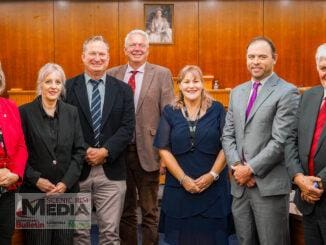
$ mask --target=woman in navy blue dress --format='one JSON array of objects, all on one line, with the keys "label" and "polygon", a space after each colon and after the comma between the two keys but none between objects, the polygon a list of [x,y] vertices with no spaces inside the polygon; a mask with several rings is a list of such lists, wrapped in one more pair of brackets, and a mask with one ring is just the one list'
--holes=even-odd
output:
[{"label": "woman in navy blue dress", "polygon": [[225,110],[222,104],[214,101],[204,90],[202,72],[198,66],[186,66],[180,71],[178,82],[180,91],[175,103],[164,108],[154,142],[154,146],[158,148],[161,157],[167,168],[166,182],[163,195],[159,231],[165,234],[165,242],[172,245],[191,245],[195,244],[216,245],[228,244],[230,205],[230,190],[225,159],[220,140],[224,124]]}]

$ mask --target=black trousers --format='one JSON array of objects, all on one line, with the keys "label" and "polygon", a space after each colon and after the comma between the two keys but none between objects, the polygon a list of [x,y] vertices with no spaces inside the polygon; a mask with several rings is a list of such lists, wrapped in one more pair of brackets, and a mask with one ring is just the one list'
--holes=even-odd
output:
[{"label": "black trousers", "polygon": [[26,229],[25,231],[24,229],[24,234],[25,244],[28,245],[58,245],[56,244],[63,245],[72,245],[73,243],[73,234],[74,230],[72,229]]},{"label": "black trousers", "polygon": [[0,244],[3,245],[11,245],[11,240],[14,230],[14,224],[15,204],[15,197],[14,192],[9,192],[1,194],[0,199]]},{"label": "black trousers", "polygon": [[303,216],[304,237],[305,243],[307,245],[326,245],[326,199],[324,196],[323,199],[317,202],[315,206],[314,210],[311,214]]}]

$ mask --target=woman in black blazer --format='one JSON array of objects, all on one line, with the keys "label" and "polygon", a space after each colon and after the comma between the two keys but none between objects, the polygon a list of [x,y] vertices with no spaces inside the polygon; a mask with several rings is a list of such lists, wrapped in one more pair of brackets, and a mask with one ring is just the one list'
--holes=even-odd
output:
[{"label": "woman in black blazer", "polygon": [[[28,193],[45,193],[45,196],[57,195],[63,193],[74,193],[79,192],[78,181],[81,171],[83,158],[85,153],[84,141],[77,111],[75,107],[65,103],[60,99],[65,94],[65,75],[62,68],[58,64],[48,63],[41,68],[38,75],[37,86],[37,98],[33,101],[20,107],[23,128],[29,155],[22,187],[21,192]],[[73,229],[64,229],[27,229],[24,231],[26,244],[72,244]]]}]

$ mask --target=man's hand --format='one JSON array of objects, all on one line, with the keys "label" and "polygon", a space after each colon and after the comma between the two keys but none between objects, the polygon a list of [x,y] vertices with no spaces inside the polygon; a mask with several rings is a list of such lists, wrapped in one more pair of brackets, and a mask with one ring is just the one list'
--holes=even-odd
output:
[{"label": "man's hand", "polygon": [[301,192],[301,196],[302,200],[306,201],[310,203],[314,203],[319,200],[324,191],[325,190],[317,188],[314,186],[314,182],[317,182],[322,180],[318,177],[314,176],[306,176],[302,174],[299,174],[294,177],[294,183],[299,187]]},{"label": "man's hand", "polygon": [[86,154],[85,158],[89,165],[92,166],[100,165],[105,163],[107,158],[109,154],[107,149],[103,147],[101,148],[97,148],[89,147],[86,152]]},{"label": "man's hand", "polygon": [[238,165],[230,167],[232,168],[233,171],[234,169],[233,175],[235,179],[235,180],[238,184],[242,186],[246,184],[252,177],[252,172],[249,166],[247,165],[238,164]]},{"label": "man's hand", "polygon": [[246,184],[247,187],[250,188],[255,187],[256,186],[256,182],[255,177],[252,176],[250,180],[249,178],[249,180]]}]

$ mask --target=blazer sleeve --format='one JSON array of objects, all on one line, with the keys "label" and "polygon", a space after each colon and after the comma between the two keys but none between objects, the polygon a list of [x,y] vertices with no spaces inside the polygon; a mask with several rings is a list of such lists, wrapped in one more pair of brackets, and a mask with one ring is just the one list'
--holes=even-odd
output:
[{"label": "blazer sleeve", "polygon": [[272,127],[271,138],[264,148],[253,158],[248,161],[248,163],[252,168],[256,176],[262,177],[266,176],[273,168],[283,160],[284,149],[285,143],[290,131],[290,129],[294,122],[300,98],[299,91],[295,87],[291,87],[285,91],[277,103],[277,107],[274,118],[272,123]]},{"label": "blazer sleeve", "polygon": [[173,84],[172,75],[170,71],[169,70],[165,71],[162,79],[163,84],[161,85],[160,110],[162,112],[165,106],[172,103],[174,96]]},{"label": "blazer sleeve", "polygon": [[[36,183],[41,176],[41,172],[39,172],[33,169],[27,161],[24,177],[30,182],[35,185],[36,185]],[[22,106],[19,108],[22,122],[22,128],[25,136],[27,140],[27,146],[28,144],[28,122],[29,124],[28,118],[26,114],[25,106]]]},{"label": "blazer sleeve", "polygon": [[301,112],[300,111],[302,101],[302,97],[301,99],[299,107],[299,108],[296,114],[295,121],[292,126],[288,137],[286,141],[285,148],[285,161],[288,172],[291,179],[292,181],[294,177],[294,176],[299,173],[303,173],[304,175],[304,171],[300,162],[298,144],[298,132],[299,120]]},{"label": "blazer sleeve", "polygon": [[74,127],[71,128],[74,130],[73,147],[71,155],[71,161],[69,167],[62,180],[61,180],[67,187],[69,189],[77,182],[80,176],[82,168],[83,163],[83,159],[85,155],[85,145],[79,118],[77,108],[73,108],[72,113],[73,115],[73,119]]},{"label": "blazer sleeve", "polygon": [[15,150],[11,156],[10,159],[12,164],[9,164],[8,169],[12,172],[16,174],[20,177],[19,184],[18,182],[19,185],[22,180],[24,175],[25,167],[28,155],[23,132],[22,127],[20,115],[17,107],[13,103],[12,110],[12,111],[16,120],[16,121],[12,123],[15,123],[15,127],[16,131],[15,133],[17,137],[14,137],[14,140],[16,140],[15,145]]},{"label": "blazer sleeve", "polygon": [[120,127],[103,145],[108,150],[109,154],[108,158],[109,162],[115,161],[125,149],[129,143],[132,139],[134,131],[135,125],[135,113],[133,96],[133,92],[129,86],[125,86],[121,88],[124,90],[124,103],[123,114],[121,118]]},{"label": "blazer sleeve", "polygon": [[222,144],[226,159],[229,166],[230,166],[237,162],[240,162],[241,160],[237,150],[235,134],[235,129],[233,111],[233,92],[231,92],[230,97],[229,108],[225,118],[225,122],[223,130],[222,140]]}]

